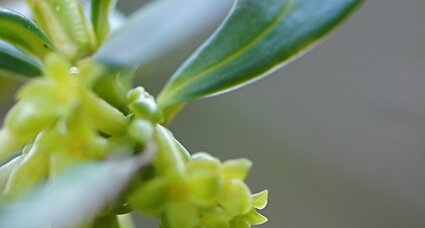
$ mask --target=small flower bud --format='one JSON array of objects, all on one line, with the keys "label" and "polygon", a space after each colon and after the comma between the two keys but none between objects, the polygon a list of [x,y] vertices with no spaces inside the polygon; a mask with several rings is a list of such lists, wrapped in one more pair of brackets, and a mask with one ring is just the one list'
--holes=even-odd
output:
[{"label": "small flower bud", "polygon": [[221,168],[221,171],[225,179],[229,180],[233,179],[244,180],[246,177],[252,165],[251,161],[247,159],[237,159],[233,160],[225,161]]},{"label": "small flower bud", "polygon": [[233,181],[226,183],[224,187],[223,192],[220,198],[219,203],[229,217],[241,215],[248,213],[252,208],[252,203],[251,194],[249,189],[246,184],[241,181],[237,180],[233,180]]},{"label": "small flower bud", "polygon": [[133,90],[128,93],[128,100],[130,107],[130,108],[135,114],[138,118],[141,118],[149,120],[156,122],[158,122],[162,120],[162,114],[158,106],[155,101],[154,97],[149,94],[141,87],[137,87],[137,88]]}]

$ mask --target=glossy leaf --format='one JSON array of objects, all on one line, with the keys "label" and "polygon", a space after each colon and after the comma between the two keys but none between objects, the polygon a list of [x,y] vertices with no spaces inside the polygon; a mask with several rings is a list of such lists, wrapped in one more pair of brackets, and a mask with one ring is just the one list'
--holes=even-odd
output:
[{"label": "glossy leaf", "polygon": [[16,78],[14,77],[30,78],[38,76],[42,74],[40,63],[35,59],[27,55],[19,50],[8,44],[0,41],[0,76],[6,76]]},{"label": "glossy leaf", "polygon": [[4,40],[34,55],[39,57],[43,57],[52,50],[52,46],[50,41],[47,37],[39,28],[34,22],[22,15],[14,11],[7,9],[0,8],[0,39]]},{"label": "glossy leaf", "polygon": [[163,108],[203,97],[220,94],[237,88],[268,75],[289,62],[310,48],[319,41],[349,15],[362,0],[238,0],[230,15],[225,22],[186,62],[172,77],[161,93],[158,102]]},{"label": "glossy leaf", "polygon": [[187,39],[202,33],[204,27],[221,19],[220,16],[228,10],[231,1],[225,0],[167,0],[163,1],[155,1],[137,12],[129,18],[125,25],[115,31],[105,42],[95,57],[97,61],[111,68],[130,68],[140,64],[145,65],[150,63],[154,59],[185,43]]}]

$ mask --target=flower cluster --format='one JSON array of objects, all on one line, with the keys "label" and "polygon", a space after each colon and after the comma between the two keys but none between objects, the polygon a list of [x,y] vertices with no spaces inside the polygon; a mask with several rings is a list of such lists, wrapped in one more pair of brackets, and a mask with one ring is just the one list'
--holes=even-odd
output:
[{"label": "flower cluster", "polygon": [[5,179],[0,178],[0,190],[3,204],[19,198],[46,181],[53,181],[63,173],[86,162],[129,157],[143,150],[148,143],[156,144],[156,153],[150,170],[139,171],[141,176],[148,176],[134,186],[129,187],[129,194],[123,202],[115,202],[116,208],[106,212],[113,216],[120,213],[116,210],[128,204],[137,211],[160,218],[162,228],[227,228],[241,228],[264,223],[268,220],[258,213],[256,209],[263,209],[267,201],[267,190],[253,195],[244,182],[252,163],[246,159],[231,160],[222,163],[217,159],[205,153],[190,154],[162,124],[163,115],[154,98],[141,87],[120,92],[126,94],[119,105],[115,106],[93,90],[98,84],[107,82],[108,78],[103,70],[88,62],[81,62],[77,66],[58,54],[49,54],[45,61],[45,76],[31,81],[23,87],[18,95],[18,102],[8,114],[3,128],[0,132],[0,144],[2,148],[2,154],[12,153],[21,148],[23,152],[9,165],[10,169]]},{"label": "flower cluster", "polygon": [[[243,181],[246,177],[252,163],[246,159],[230,160],[222,163],[217,159],[205,153],[197,153],[184,162],[184,167],[178,172],[170,173],[166,166],[158,166],[166,170],[156,170],[159,175],[150,180],[139,188],[131,195],[130,202],[136,209],[144,213],[161,217],[161,225],[165,228],[202,228],[242,228],[265,223],[267,219],[256,211],[256,209],[263,209],[267,203],[267,191],[252,195],[249,189]],[[156,164],[163,162],[157,160]]]},{"label": "flower cluster", "polygon": [[83,63],[77,66],[73,67],[71,63],[59,55],[51,54],[45,60],[45,76],[31,81],[22,88],[18,95],[18,101],[8,114],[5,120],[4,126],[0,132],[0,144],[2,148],[2,155],[12,154],[22,148],[22,154],[15,159],[14,166],[6,180],[5,186],[2,190],[4,197],[12,200],[28,192],[38,185],[46,180],[51,179],[76,166],[88,161],[103,159],[111,155],[109,152],[115,144],[113,136],[125,133],[127,128],[126,117],[113,107],[101,99],[90,89],[101,70],[89,63]]}]

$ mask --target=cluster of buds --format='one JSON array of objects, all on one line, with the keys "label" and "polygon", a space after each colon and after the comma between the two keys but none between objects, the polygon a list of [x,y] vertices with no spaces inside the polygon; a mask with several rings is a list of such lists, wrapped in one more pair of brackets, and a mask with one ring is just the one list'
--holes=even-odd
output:
[{"label": "cluster of buds", "polygon": [[253,195],[244,182],[252,163],[246,159],[230,160],[222,163],[217,159],[206,153],[197,153],[192,156],[172,137],[171,133],[162,127],[158,127],[157,136],[160,148],[153,165],[155,175],[149,179],[132,193],[129,200],[135,209],[145,214],[161,217],[161,225],[165,228],[214,228],[218,227],[244,228],[265,223],[267,219],[256,211],[262,209],[267,205],[268,190]]},{"label": "cluster of buds", "polygon": [[23,87],[18,95],[18,102],[7,115],[4,126],[0,133],[1,154],[5,156],[21,150],[21,154],[7,166],[8,170],[4,178],[0,178],[0,185],[2,204],[18,199],[46,181],[53,181],[62,174],[87,162],[129,157],[144,149],[149,142],[157,145],[156,154],[149,171],[141,171],[141,175],[147,175],[142,181],[131,187],[125,201],[117,206],[128,205],[142,213],[158,217],[163,228],[175,228],[222,227],[241,228],[264,223],[268,220],[258,213],[256,209],[263,209],[267,201],[267,190],[253,195],[244,182],[252,163],[245,159],[232,160],[222,163],[217,159],[205,153],[190,154],[162,124],[163,115],[154,98],[141,87],[126,92],[124,112],[101,98],[94,90],[105,75],[104,71],[89,62],[83,62],[75,66],[69,61],[57,54],[49,54],[45,61],[45,76],[31,81]]}]

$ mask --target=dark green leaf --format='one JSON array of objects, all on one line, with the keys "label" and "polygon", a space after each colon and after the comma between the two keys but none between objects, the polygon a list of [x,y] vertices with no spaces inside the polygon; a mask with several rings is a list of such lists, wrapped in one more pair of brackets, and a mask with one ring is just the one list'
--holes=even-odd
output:
[{"label": "dark green leaf", "polygon": [[173,76],[160,95],[158,102],[164,108],[199,98],[223,93],[237,88],[268,75],[305,52],[318,42],[352,12],[354,8],[363,1],[360,0],[238,0],[230,15],[225,22],[205,44],[201,46]]},{"label": "dark green leaf", "polygon": [[51,43],[47,37],[39,28],[34,22],[22,15],[14,11],[6,9],[0,8],[0,39],[4,40],[34,55],[42,58],[53,49]]},{"label": "dark green leaf", "polygon": [[35,77],[41,75],[40,63],[36,60],[10,45],[4,42],[0,42],[0,76],[16,77]]},{"label": "dark green leaf", "polygon": [[226,0],[165,0],[161,1],[155,1],[137,12],[129,18],[125,25],[115,31],[114,32],[95,56],[97,61],[111,68],[130,68],[140,64],[144,65],[149,64],[151,60],[163,55],[185,43],[190,37],[199,35],[203,30],[203,28],[216,21],[221,19],[220,15],[224,14],[228,9],[232,1]]}]

